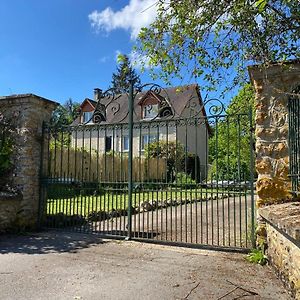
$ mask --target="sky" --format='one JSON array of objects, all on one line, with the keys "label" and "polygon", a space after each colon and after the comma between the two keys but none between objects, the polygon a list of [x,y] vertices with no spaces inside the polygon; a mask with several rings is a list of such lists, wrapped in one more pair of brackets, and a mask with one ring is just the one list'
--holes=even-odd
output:
[{"label": "sky", "polygon": [[[32,93],[62,103],[71,98],[77,102],[82,102],[85,97],[93,97],[93,89],[97,87],[106,90],[111,83],[112,73],[116,71],[117,64],[116,59],[118,53],[128,54],[136,63],[136,71],[140,73],[138,61],[142,59],[147,61],[146,57],[136,57],[132,49],[140,28],[148,25],[154,20],[156,13],[154,3],[158,0],[53,0],[49,1],[35,0],[0,0],[0,96],[15,94]],[[147,71],[140,75],[143,83],[153,82]],[[192,82],[184,82],[174,79],[171,84],[175,86]],[[156,80],[158,84],[165,85],[162,81]]]}]

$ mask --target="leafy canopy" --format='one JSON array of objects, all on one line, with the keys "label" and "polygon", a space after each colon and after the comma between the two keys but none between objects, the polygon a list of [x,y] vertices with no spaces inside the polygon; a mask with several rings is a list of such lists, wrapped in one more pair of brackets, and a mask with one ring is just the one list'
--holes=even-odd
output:
[{"label": "leafy canopy", "polygon": [[75,119],[78,115],[80,107],[80,103],[75,102],[70,98],[62,105],[58,106],[52,115],[52,123],[58,127],[64,125],[70,125]]},{"label": "leafy canopy", "polygon": [[141,85],[141,81],[139,77],[131,65],[129,57],[126,55],[119,54],[117,60],[118,64],[116,73],[113,73],[112,77],[111,88],[113,88],[114,89],[116,93],[124,93],[129,92],[130,82],[130,80],[133,80],[134,84],[134,88],[138,90]]},{"label": "leafy canopy", "polygon": [[209,161],[211,165],[210,174],[210,178],[221,181],[222,180],[236,180],[241,181],[250,179],[251,159],[251,136],[251,132],[250,111],[252,111],[252,124],[254,124],[254,92],[253,88],[250,84],[246,84],[233,99],[226,110],[226,117],[221,119],[217,119],[213,127],[213,134],[209,140]]},{"label": "leafy canopy", "polygon": [[[170,82],[170,74],[183,78],[184,70],[188,70],[191,76],[202,78],[208,85],[208,90],[216,88],[222,81],[230,79],[231,84],[226,89],[239,84],[244,84],[247,76],[246,72],[246,66],[253,63],[266,64],[276,61],[282,61],[300,57],[300,6],[298,0],[203,0],[158,0],[156,5],[158,6],[158,14],[156,20],[147,28],[143,28],[140,33],[136,50],[148,56],[152,70],[152,75],[162,77],[166,82]],[[159,70],[153,68],[159,66]]]},{"label": "leafy canopy", "polygon": [[51,133],[50,148],[61,147],[70,145],[71,139],[71,134],[67,130],[63,130],[67,125],[71,125],[78,115],[80,111],[80,103],[74,102],[70,97],[64,104],[57,107],[54,111],[52,115],[51,123],[52,127]]}]

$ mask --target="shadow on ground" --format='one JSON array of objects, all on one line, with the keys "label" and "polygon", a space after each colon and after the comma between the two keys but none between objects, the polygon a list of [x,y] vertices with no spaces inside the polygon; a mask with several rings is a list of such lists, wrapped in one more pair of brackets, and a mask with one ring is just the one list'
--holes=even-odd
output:
[{"label": "shadow on ground", "polygon": [[84,234],[70,234],[63,232],[50,232],[45,233],[40,233],[24,235],[0,235],[0,254],[14,253],[27,254],[36,254],[59,253],[69,252],[74,253],[81,249],[105,243],[103,240],[96,236],[90,235],[88,236]]}]

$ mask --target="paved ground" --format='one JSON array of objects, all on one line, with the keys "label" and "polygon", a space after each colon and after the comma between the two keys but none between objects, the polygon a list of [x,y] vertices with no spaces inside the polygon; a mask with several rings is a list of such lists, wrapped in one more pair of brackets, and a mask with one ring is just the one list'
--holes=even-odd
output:
[{"label": "paved ground", "polygon": [[280,300],[290,299],[280,282],[269,268],[251,264],[244,260],[244,255],[238,254],[171,247],[133,242],[113,241],[104,241],[91,235],[58,233],[52,232],[29,236],[7,237],[0,236],[0,299],[67,299],[202,299],[209,300],[226,299],[273,299]]}]

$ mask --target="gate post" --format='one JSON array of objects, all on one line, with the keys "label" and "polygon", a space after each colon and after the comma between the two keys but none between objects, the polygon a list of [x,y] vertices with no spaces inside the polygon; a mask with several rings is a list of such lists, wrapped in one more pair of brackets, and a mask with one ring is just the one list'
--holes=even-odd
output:
[{"label": "gate post", "polygon": [[[292,197],[291,192],[291,181],[289,177],[289,151],[288,134],[289,130],[288,123],[288,99],[295,85],[299,84],[300,74],[300,65],[298,61],[284,63],[275,63],[266,67],[260,66],[253,66],[249,67],[250,78],[255,89],[256,93],[256,114],[255,118],[256,154],[256,159],[255,163],[258,176],[256,187],[257,196],[256,201],[257,208],[261,208],[265,206],[291,201]],[[258,215],[257,240],[257,244],[265,244],[267,235],[265,222],[263,218]]]},{"label": "gate post", "polygon": [[38,221],[40,185],[40,171],[42,144],[42,129],[43,121],[49,121],[53,111],[59,104],[53,101],[31,94],[21,94],[15,95],[0,97],[0,110],[5,117],[14,116],[15,118],[17,133],[14,139],[13,164],[12,186],[19,192],[20,197],[13,225],[13,230],[33,230],[37,229]]},{"label": "gate post", "polygon": [[[297,135],[300,131],[300,123],[296,120],[292,120],[293,115],[299,117],[299,110],[295,107],[290,107],[291,101],[299,104],[300,60],[283,61],[265,66],[253,66],[249,68],[250,77],[256,91],[256,167],[258,178],[256,186],[257,192],[258,221],[257,236],[257,243],[267,255],[270,265],[274,267],[279,277],[290,291],[295,299],[300,299],[300,234],[300,196],[300,189],[297,178],[299,174],[299,151]],[[291,148],[296,144],[295,152],[291,154]],[[296,131],[296,136],[291,134]]]},{"label": "gate post", "polygon": [[127,239],[130,239],[132,235],[132,201],[133,181],[132,183],[133,178],[132,174],[133,154],[133,104],[134,100],[133,89],[133,85],[134,83],[132,79],[130,81],[130,85],[128,101],[129,119],[128,118],[129,139],[129,143],[128,164],[128,232]]}]

